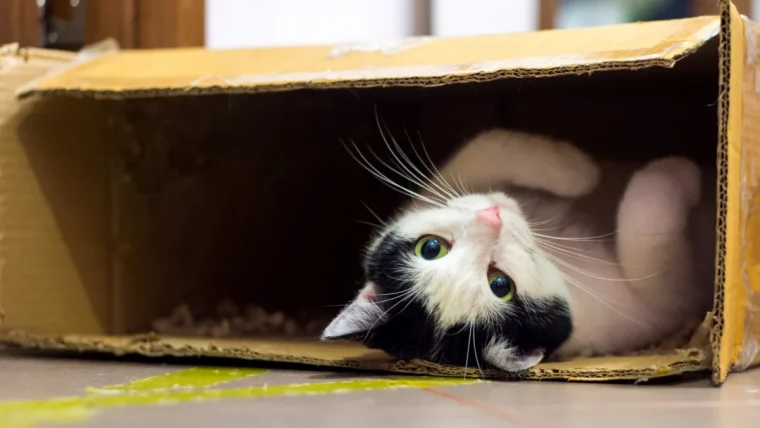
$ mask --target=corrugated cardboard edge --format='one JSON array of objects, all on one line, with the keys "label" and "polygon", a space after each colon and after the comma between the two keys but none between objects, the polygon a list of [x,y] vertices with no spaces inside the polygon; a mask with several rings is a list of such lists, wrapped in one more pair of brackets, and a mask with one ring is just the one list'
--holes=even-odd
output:
[{"label": "corrugated cardboard edge", "polygon": [[[138,355],[152,357],[207,357],[309,365],[320,367],[335,367],[355,370],[438,376],[456,376],[481,377],[481,372],[472,368],[466,371],[461,367],[445,366],[420,360],[406,362],[389,360],[382,352],[367,349],[355,344],[343,345],[351,356],[347,358],[329,358],[329,352],[323,352],[324,357],[310,357],[273,352],[266,352],[265,348],[253,343],[245,345],[249,341],[166,338],[150,335],[100,337],[96,336],[67,335],[54,337],[32,335],[17,331],[13,331],[0,338],[0,342],[28,349],[102,353],[120,356],[127,355]],[[703,351],[698,349],[674,350],[661,355],[644,355],[610,359],[582,359],[569,362],[541,364],[524,374],[506,376],[501,371],[483,370],[482,377],[497,380],[562,380],[592,382],[619,380],[645,381],[651,379],[676,376],[692,372],[708,371],[710,362]],[[305,341],[300,346],[327,349],[335,346]]]},{"label": "corrugated cardboard edge", "polygon": [[[101,55],[116,53],[119,49],[118,41],[110,38],[85,47],[75,54],[67,52],[44,49],[32,48],[19,48],[17,44],[6,45],[10,47],[16,46],[16,53],[8,52],[18,57],[23,57],[26,62],[32,58],[36,60],[43,58],[48,58],[57,60],[62,63],[51,68],[49,72],[19,87],[16,91],[16,96],[27,92],[34,88],[42,81],[88,62]],[[0,57],[2,57],[2,50],[0,50]],[[0,60],[0,69],[3,63]]]},{"label": "corrugated cardboard edge", "polygon": [[233,95],[292,91],[307,89],[357,89],[391,87],[435,87],[455,84],[480,83],[509,78],[540,78],[567,75],[582,75],[605,71],[632,71],[656,67],[673,68],[679,60],[691,55],[708,41],[702,43],[672,59],[659,58],[655,59],[604,63],[590,65],[543,69],[529,69],[486,71],[465,75],[437,76],[410,78],[384,78],[360,80],[321,81],[315,80],[306,82],[273,84],[254,86],[216,86],[185,88],[149,89],[117,92],[105,91],[58,89],[47,89],[39,90],[30,86],[22,89],[16,94],[21,99],[38,94],[89,97],[99,99],[116,99],[139,98],[162,96],[210,95],[217,94]]},{"label": "corrugated cardboard edge", "polygon": [[[220,76],[200,79],[191,87],[171,88],[150,88],[126,90],[110,90],[45,87],[39,83],[64,72],[64,69],[54,71],[49,75],[19,89],[16,96],[23,98],[37,94],[63,95],[101,99],[118,99],[163,96],[178,96],[216,94],[241,94],[277,92],[305,89],[354,89],[388,87],[433,87],[456,84],[485,82],[508,78],[540,78],[567,75],[581,75],[607,71],[631,71],[656,67],[672,68],[681,60],[693,54],[718,35],[720,26],[716,24],[715,28],[705,28],[703,35],[687,48],[664,52],[662,57],[643,57],[621,60],[609,59],[587,62],[574,65],[553,65],[549,62],[539,65],[508,68],[510,61],[478,64],[472,64],[463,71],[461,64],[427,67],[423,66],[377,69],[370,72],[351,70],[335,72],[329,70],[317,73],[237,76],[233,83]],[[66,70],[83,65],[93,58],[91,54],[75,61]],[[417,76],[413,77],[393,77],[399,74],[406,74],[411,68]],[[204,80],[220,81],[218,85],[197,85]],[[112,52],[102,50],[99,54]]]},{"label": "corrugated cardboard edge", "polygon": [[729,187],[729,164],[739,166],[730,151],[731,141],[737,138],[734,134],[741,127],[736,123],[741,121],[741,78],[740,74],[743,68],[744,46],[743,22],[737,10],[730,0],[720,0],[721,10],[721,25],[719,37],[719,80],[720,87],[718,105],[719,116],[718,121],[718,215],[716,252],[717,262],[715,293],[713,313],[714,325],[711,337],[713,359],[712,364],[712,379],[714,384],[719,385],[725,381],[731,368],[737,359],[741,344],[737,345],[736,336],[742,336],[741,319],[736,320],[739,305],[746,304],[737,294],[742,292],[741,285],[734,278],[736,271],[735,262],[727,257],[727,253],[732,226],[729,217],[728,203],[729,193],[734,193]]}]

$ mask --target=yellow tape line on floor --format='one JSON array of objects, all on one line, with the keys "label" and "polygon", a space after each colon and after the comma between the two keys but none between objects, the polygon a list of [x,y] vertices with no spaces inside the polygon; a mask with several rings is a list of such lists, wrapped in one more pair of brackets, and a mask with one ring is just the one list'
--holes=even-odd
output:
[{"label": "yellow tape line on floor", "polygon": [[105,393],[124,392],[129,393],[159,391],[160,390],[190,388],[196,389],[207,388],[236,380],[258,375],[268,371],[264,369],[246,369],[196,367],[137,380],[127,384],[110,386],[101,388],[89,388],[88,393]]},{"label": "yellow tape line on floor", "polygon": [[424,377],[405,377],[318,383],[223,389],[209,389],[214,386],[264,373],[264,369],[195,368],[138,380],[128,384],[99,388],[89,388],[86,395],[81,397],[66,397],[38,400],[0,402],[0,428],[33,428],[40,423],[71,423],[84,422],[100,410],[114,407],[168,405],[190,402],[204,402],[232,398],[253,398],[308,395],[403,388],[426,388],[470,384],[480,381],[472,379],[459,379]]}]

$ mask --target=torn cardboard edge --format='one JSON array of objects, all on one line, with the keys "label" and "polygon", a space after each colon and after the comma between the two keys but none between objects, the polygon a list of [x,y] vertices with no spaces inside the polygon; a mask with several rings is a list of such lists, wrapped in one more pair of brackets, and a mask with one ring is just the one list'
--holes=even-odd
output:
[{"label": "torn cardboard edge", "polygon": [[448,377],[459,376],[497,380],[563,380],[593,382],[616,380],[641,381],[709,370],[709,361],[701,349],[678,349],[661,354],[628,356],[624,358],[580,358],[567,362],[543,363],[521,375],[508,375],[500,371],[488,369],[467,368],[441,365],[421,360],[404,361],[392,360],[380,351],[371,350],[354,343],[337,343],[327,344],[310,341],[266,340],[247,339],[243,340],[218,339],[164,338],[152,335],[116,336],[101,337],[81,335],[39,336],[12,330],[0,341],[27,349],[79,352],[107,353],[118,356],[133,355],[152,357],[204,357],[248,360],[255,361],[341,368],[356,370]]}]

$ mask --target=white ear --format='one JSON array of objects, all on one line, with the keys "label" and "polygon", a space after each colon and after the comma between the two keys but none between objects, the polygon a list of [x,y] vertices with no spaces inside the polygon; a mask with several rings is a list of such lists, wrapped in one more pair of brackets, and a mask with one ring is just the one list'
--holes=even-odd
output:
[{"label": "white ear", "polygon": [[532,351],[521,355],[517,353],[516,348],[510,347],[508,343],[492,341],[484,348],[484,356],[487,362],[503,371],[512,373],[525,371],[535,366],[541,362],[544,357],[544,350],[538,349]]},{"label": "white ear", "polygon": [[375,303],[376,291],[376,287],[373,283],[369,282],[360,292],[356,299],[343,309],[329,325],[327,326],[322,335],[322,340],[336,340],[367,332],[372,329],[380,326],[387,322],[387,316],[380,306]]}]

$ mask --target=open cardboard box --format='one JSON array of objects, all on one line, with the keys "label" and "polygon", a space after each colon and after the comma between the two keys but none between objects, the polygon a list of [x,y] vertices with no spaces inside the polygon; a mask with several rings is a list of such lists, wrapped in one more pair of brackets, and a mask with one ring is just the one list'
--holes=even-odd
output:
[{"label": "open cardboard box", "polygon": [[150,322],[180,303],[228,298],[289,311],[344,303],[353,296],[360,275],[358,254],[370,230],[355,220],[368,218],[361,200],[384,216],[402,201],[354,163],[340,142],[349,139],[371,146],[380,142],[373,115],[376,107],[395,131],[420,134],[434,160],[441,161],[474,132],[496,124],[568,138],[598,156],[643,159],[670,153],[688,154],[707,166],[719,166],[715,307],[686,349],[543,364],[529,371],[528,378],[586,380],[642,379],[709,370],[718,384],[732,371],[760,363],[760,228],[760,117],[756,25],[742,18],[729,1],[722,1],[722,16],[597,28],[448,39],[414,39],[373,46],[306,47],[227,51],[186,49],[126,52],[95,48],[76,54],[5,46],[0,54],[0,300],[4,313],[0,341],[32,348],[184,356],[213,356],[441,375],[462,374],[462,370],[418,361],[393,361],[381,352],[355,345],[266,337],[245,340],[163,337],[150,333]]}]

